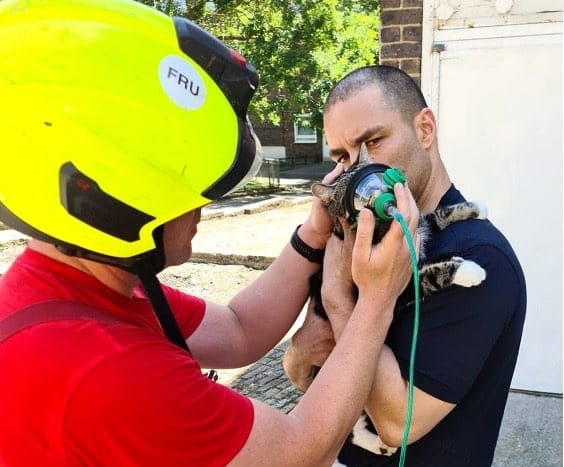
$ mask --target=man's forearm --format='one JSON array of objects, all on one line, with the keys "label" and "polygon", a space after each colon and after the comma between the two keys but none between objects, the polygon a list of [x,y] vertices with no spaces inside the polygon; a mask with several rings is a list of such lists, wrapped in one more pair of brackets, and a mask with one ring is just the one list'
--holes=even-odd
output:
[{"label": "man's forearm", "polygon": [[[388,446],[399,446],[402,441],[406,417],[408,401],[408,383],[402,375],[399,364],[393,352],[388,346],[384,345],[379,355],[374,381],[366,405],[366,410],[373,422],[380,436]],[[413,443],[428,433],[447,415],[455,408],[456,404],[443,401],[415,387],[414,390],[413,409],[408,443]]]},{"label": "man's forearm", "polygon": [[380,436],[388,446],[397,446],[401,444],[407,406],[407,383],[403,378],[396,358],[391,349],[384,344],[380,352],[372,386],[367,401],[365,409],[375,426]]},{"label": "man's forearm", "polygon": [[[258,279],[238,294],[230,301],[229,306],[236,316],[247,352],[249,363],[256,360],[278,343],[296,319],[308,296],[309,290],[309,277],[320,269],[321,265],[308,261],[293,249],[290,245],[286,245],[280,255]],[[308,243],[317,248],[323,240],[316,242],[313,235],[307,236],[307,226],[303,226],[300,231]],[[262,316],[260,320],[255,319],[258,315]]]},{"label": "man's forearm", "polygon": [[[317,430],[321,427],[335,427],[334,423],[329,420],[335,417],[340,420],[341,431],[339,444],[343,441],[355,418],[344,421],[343,416],[337,417],[336,413],[358,416],[359,410],[368,394],[368,387],[365,393],[361,388],[367,380],[371,381],[371,374],[375,371],[376,359],[365,358],[369,355],[377,355],[382,347],[391,319],[393,307],[388,304],[382,305],[374,301],[370,303],[359,300],[350,319],[346,321],[341,333],[340,340],[310,387],[292,413],[311,425],[310,429]],[[333,404],[320,406],[321,400],[331,400]],[[377,308],[381,308],[381,312],[375,312]],[[359,408],[353,408],[359,403]],[[332,443],[337,447],[334,439]],[[346,391],[347,396],[343,397]]]},{"label": "man's forearm", "polygon": [[338,304],[334,304],[330,305],[334,311],[328,314],[331,325],[334,335],[336,341],[338,341],[348,321],[354,307],[354,303],[351,299],[350,301],[343,301]]},{"label": "man's forearm", "polygon": [[[396,359],[391,349],[382,342],[381,348],[377,354],[378,361],[373,382],[365,408],[384,442],[390,446],[398,446],[397,440],[399,435],[401,443],[407,403],[407,383],[403,378]],[[350,315],[350,311],[354,307],[349,303],[344,303],[340,306],[332,305],[332,311],[329,315],[336,342],[338,341]]]}]

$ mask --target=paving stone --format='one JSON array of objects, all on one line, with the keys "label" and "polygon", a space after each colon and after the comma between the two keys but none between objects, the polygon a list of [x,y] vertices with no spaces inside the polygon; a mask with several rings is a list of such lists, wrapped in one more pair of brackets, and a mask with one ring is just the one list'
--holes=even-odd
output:
[{"label": "paving stone", "polygon": [[295,388],[285,375],[282,364],[282,358],[288,343],[286,342],[280,344],[259,361],[236,378],[230,385],[234,389],[243,394],[266,403],[287,413],[296,405],[302,395],[300,391]]}]

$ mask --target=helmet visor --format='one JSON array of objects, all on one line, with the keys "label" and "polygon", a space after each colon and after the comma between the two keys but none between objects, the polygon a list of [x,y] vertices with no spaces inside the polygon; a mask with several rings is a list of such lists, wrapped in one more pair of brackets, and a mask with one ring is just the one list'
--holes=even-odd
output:
[{"label": "helmet visor", "polygon": [[238,153],[233,164],[222,177],[201,194],[211,200],[215,200],[241,188],[249,182],[249,180],[255,176],[260,168],[263,158],[263,153],[261,143],[254,131],[251,123],[247,116],[246,121],[239,120],[241,127]]}]

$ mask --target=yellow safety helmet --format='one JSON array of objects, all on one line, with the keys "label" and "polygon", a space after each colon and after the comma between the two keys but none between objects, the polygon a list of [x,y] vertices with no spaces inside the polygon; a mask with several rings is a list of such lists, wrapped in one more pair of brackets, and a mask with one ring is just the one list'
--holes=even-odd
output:
[{"label": "yellow safety helmet", "polygon": [[[136,2],[127,0],[2,0],[0,8],[0,221],[35,238],[53,243],[65,252],[128,268],[160,248],[156,233],[167,221],[218,198],[242,185],[257,172],[261,162],[260,145],[246,117],[247,108],[259,82],[255,70],[243,57],[185,18],[172,18]],[[155,256],[156,270],[162,267],[163,258]]]}]

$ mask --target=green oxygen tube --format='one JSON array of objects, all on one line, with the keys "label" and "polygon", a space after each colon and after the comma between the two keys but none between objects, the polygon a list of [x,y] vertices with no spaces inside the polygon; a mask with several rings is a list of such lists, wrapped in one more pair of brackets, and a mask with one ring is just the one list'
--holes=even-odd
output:
[{"label": "green oxygen tube", "polygon": [[[403,217],[395,205],[396,201],[392,191],[379,194],[375,199],[371,200],[370,207],[379,219],[394,219],[398,221],[401,226],[409,248],[412,266],[415,297],[414,312],[414,319],[409,364],[408,387],[408,394],[406,414],[400,454],[399,466],[403,467],[405,462],[407,447],[411,425],[413,409],[414,387],[414,367],[419,328],[420,310],[420,290],[417,254],[413,240],[408,227]],[[406,184],[406,178],[399,168],[389,168],[384,173],[381,180],[392,190],[396,183]]]},{"label": "green oxygen tube", "polygon": [[400,454],[399,466],[404,467],[413,409],[414,377],[414,367],[419,328],[420,310],[420,289],[417,254],[413,240],[408,227],[404,219],[395,206],[389,206],[390,215],[400,223],[408,244],[412,266],[415,297],[414,306],[414,317],[409,364],[408,389],[408,396],[406,414]]}]

